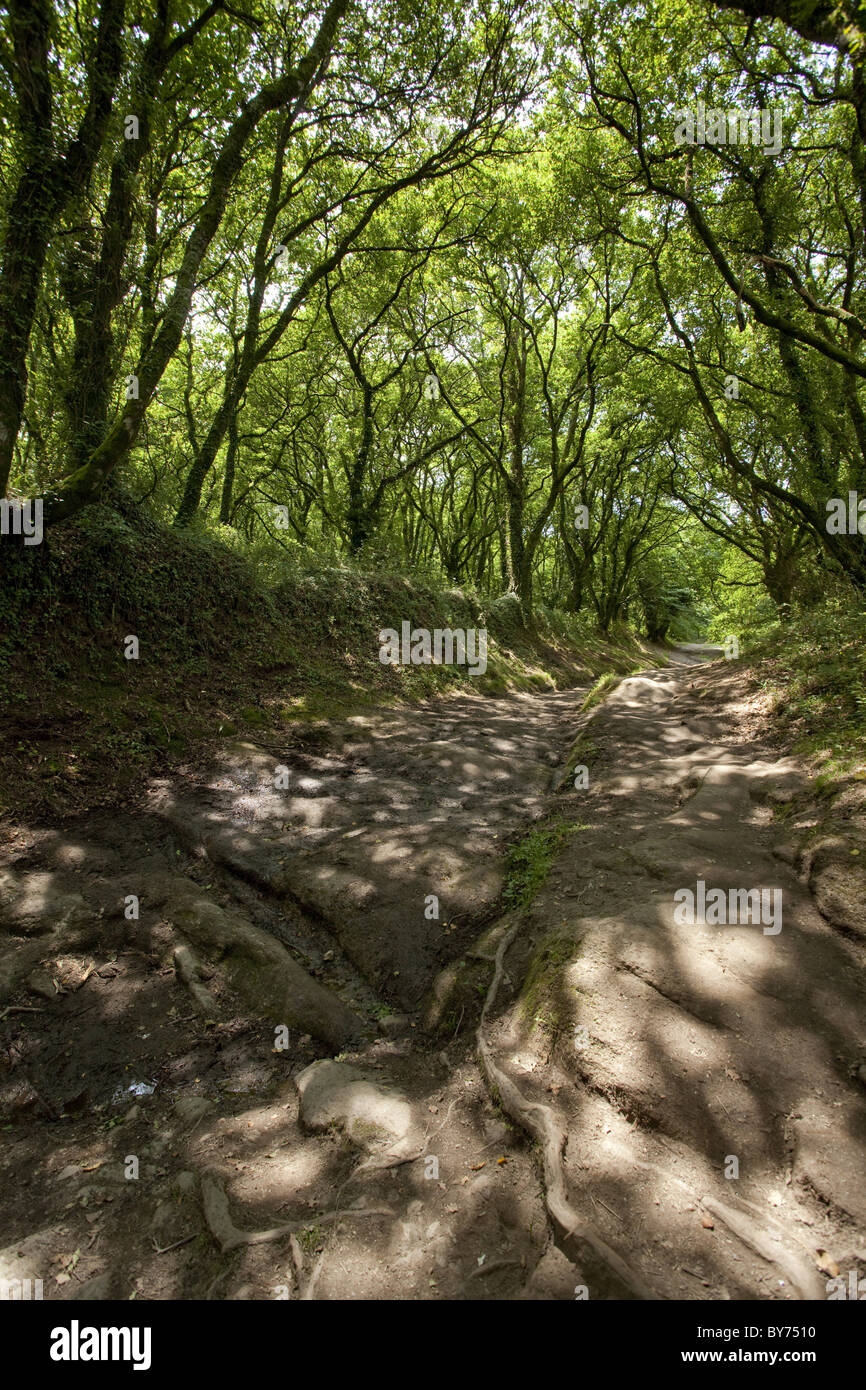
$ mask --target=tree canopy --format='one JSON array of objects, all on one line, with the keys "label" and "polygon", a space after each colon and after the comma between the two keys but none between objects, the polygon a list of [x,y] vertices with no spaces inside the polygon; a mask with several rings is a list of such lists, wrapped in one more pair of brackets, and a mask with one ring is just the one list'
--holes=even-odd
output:
[{"label": "tree canopy", "polygon": [[[488,594],[514,592],[528,621],[536,604],[591,613],[604,631],[621,618],[639,619],[653,636],[699,628],[712,612],[778,612],[814,602],[832,584],[866,586],[866,553],[856,505],[866,493],[866,284],[866,107],[856,17],[838,8],[648,0],[638,4],[436,0],[421,10],[399,0],[233,3],[11,0],[0,31],[2,226],[0,233],[0,482],[7,499],[40,498],[48,531],[118,486],[168,523],[213,529],[276,566],[288,555],[395,564]],[[844,500],[847,522],[830,521]]]}]

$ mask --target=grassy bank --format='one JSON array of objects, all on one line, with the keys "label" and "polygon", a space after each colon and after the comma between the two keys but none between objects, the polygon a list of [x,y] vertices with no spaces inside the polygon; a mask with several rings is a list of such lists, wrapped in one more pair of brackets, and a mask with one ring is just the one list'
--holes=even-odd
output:
[{"label": "grassy bank", "polygon": [[818,788],[852,777],[866,777],[866,613],[854,605],[850,592],[794,617],[764,637],[752,660],[756,680],[773,697],[773,721],[790,750],[805,757],[813,768]]},{"label": "grassy bank", "polygon": [[[238,552],[208,537],[171,531],[140,510],[95,507],[37,547],[1,551],[0,572],[7,621],[0,637],[0,694],[5,736],[0,747],[0,818],[49,819],[140,795],[149,776],[201,755],[222,737],[247,737],[379,706],[468,690],[488,694],[585,685],[606,671],[626,671],[648,659],[645,648],[630,631],[603,637],[585,620],[539,610],[532,632],[523,626],[515,599],[488,600],[393,573],[366,573],[347,564],[266,577]],[[406,621],[419,628],[487,628],[487,670],[475,678],[458,666],[384,666],[379,659],[378,632]],[[129,660],[130,638],[138,639],[138,657]]]}]

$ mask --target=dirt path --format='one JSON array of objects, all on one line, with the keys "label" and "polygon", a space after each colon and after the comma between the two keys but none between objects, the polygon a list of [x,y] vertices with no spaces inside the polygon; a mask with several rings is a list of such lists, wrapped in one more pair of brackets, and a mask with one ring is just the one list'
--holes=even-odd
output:
[{"label": "dirt path", "polygon": [[[544,1064],[509,1010],[493,1028],[494,1051],[527,1100],[552,1103],[567,1137],[564,1176],[582,1217],[626,1259],[638,1280],[664,1298],[827,1297],[827,1278],[864,1264],[866,1199],[861,1178],[866,1137],[863,1071],[866,992],[863,941],[827,925],[789,864],[791,828],[774,822],[771,805],[787,803],[804,783],[798,768],[755,739],[746,682],[738,671],[716,664],[710,671],[671,670],[623,681],[590,725],[592,777],[578,811],[584,823],[533,908],[531,921],[560,923],[559,970],[551,991],[557,1010],[557,1041]],[[690,925],[675,916],[678,889],[698,893],[699,879],[711,890],[779,889],[780,922]],[[596,1275],[596,1293],[615,1284],[602,1268]]]},{"label": "dirt path", "polygon": [[[753,741],[743,677],[721,664],[699,671],[686,651],[668,669],[625,681],[592,717],[580,744],[590,787],[553,793],[585,717],[579,692],[452,700],[315,729],[292,742],[229,745],[211,769],[152,786],[147,813],[93,817],[55,832],[21,832],[0,865],[0,924],[10,931],[0,973],[0,1139],[0,1278],[43,1278],[45,1297],[382,1298],[649,1297],[824,1297],[832,1273],[866,1262],[866,1210],[860,1177],[866,1121],[863,1086],[863,944],[827,926],[791,868],[769,805],[801,782],[796,767]],[[531,823],[554,811],[573,826],[546,885],[525,914],[500,917],[505,848]],[[676,891],[780,889],[783,925],[684,925],[673,920]]]}]

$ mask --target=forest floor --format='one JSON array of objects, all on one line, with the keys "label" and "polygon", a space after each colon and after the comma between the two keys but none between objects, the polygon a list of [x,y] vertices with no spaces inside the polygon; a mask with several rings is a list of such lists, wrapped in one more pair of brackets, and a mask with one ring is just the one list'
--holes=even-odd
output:
[{"label": "forest floor", "polygon": [[[601,704],[583,712],[584,690],[447,698],[224,745],[212,761],[151,780],[146,807],[94,809],[53,829],[17,827],[0,856],[0,924],[8,933],[0,973],[0,1279],[43,1279],[45,1298],[488,1299],[542,1298],[825,1299],[829,1281],[866,1266],[866,1195],[861,1178],[866,1125],[866,934],[859,891],[847,900],[844,855],[859,855],[861,799],[848,806],[845,836],[822,837],[805,767],[780,747],[768,700],[747,668],[679,651],[669,667],[624,679]],[[710,888],[781,890],[783,924],[679,925],[673,895],[702,881]]]}]

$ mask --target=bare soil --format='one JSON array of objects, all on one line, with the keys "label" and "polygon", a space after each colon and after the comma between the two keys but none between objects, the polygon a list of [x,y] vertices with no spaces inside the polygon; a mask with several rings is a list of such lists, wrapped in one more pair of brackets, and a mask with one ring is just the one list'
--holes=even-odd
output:
[{"label": "bare soil", "polygon": [[[590,716],[579,712],[584,691],[450,698],[407,710],[377,711],[288,736],[225,743],[216,759],[151,781],[146,807],[91,812],[53,828],[15,827],[0,858],[0,1279],[42,1278],[45,1298],[247,1299],[826,1298],[829,1280],[866,1260],[866,1205],[861,1178],[866,1131],[865,938],[844,914],[831,924],[815,907],[798,838],[810,831],[806,771],[776,745],[768,709],[745,669],[680,653],[672,667],[625,680]],[[701,879],[710,887],[782,890],[783,928],[771,936],[758,924],[678,925],[673,895]],[[508,846],[551,817],[568,828],[549,878],[526,909],[502,903]],[[589,766],[589,788],[573,789],[572,762]]]}]

